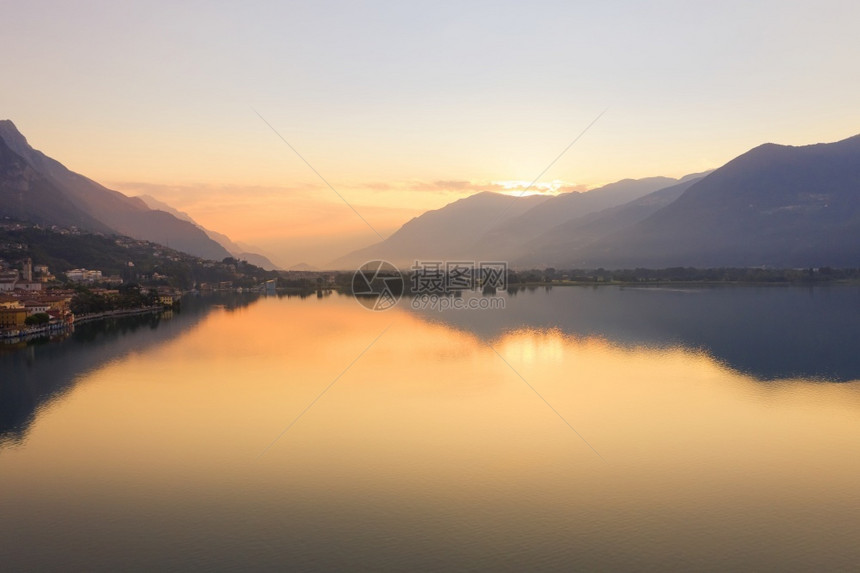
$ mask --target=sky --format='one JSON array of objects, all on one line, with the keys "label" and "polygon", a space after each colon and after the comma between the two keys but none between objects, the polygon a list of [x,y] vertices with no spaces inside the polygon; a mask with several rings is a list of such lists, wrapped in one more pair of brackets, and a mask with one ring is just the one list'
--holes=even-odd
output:
[{"label": "sky", "polygon": [[189,213],[201,224],[264,250],[283,266],[304,262],[319,265],[388,235],[413,216],[482,190],[522,190],[509,182],[532,181],[577,137],[582,136],[539,178],[543,189],[579,190],[630,177],[679,176],[717,167],[760,143],[804,144],[835,141],[860,133],[860,35],[860,4],[852,1],[631,2],[325,2],[91,2],[2,1],[0,118],[13,120],[32,145],[77,171],[129,195],[147,193]]}]

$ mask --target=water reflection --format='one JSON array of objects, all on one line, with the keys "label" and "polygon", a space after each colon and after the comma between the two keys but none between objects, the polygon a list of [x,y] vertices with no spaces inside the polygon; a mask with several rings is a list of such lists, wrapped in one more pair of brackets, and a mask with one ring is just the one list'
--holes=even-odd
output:
[{"label": "water reflection", "polygon": [[[658,326],[625,339],[610,337],[610,329],[636,324],[615,307],[602,313],[610,322],[570,321],[581,330],[562,328],[567,311],[542,307],[520,293],[500,322],[479,312],[429,319],[402,308],[371,313],[347,297],[260,300],[235,312],[212,311],[174,336],[89,366],[61,402],[40,411],[23,445],[0,449],[0,540],[0,561],[11,570],[177,570],[286,569],[298,571],[377,570],[571,571],[576,570],[840,570],[860,563],[858,420],[860,383],[824,384],[792,380],[764,384],[713,359],[709,352],[678,343],[673,328]],[[522,381],[531,383],[605,458],[605,464]],[[579,319],[603,292],[570,295]]]},{"label": "water reflection", "polygon": [[134,353],[145,352],[150,347],[170,341],[198,323],[214,308],[237,309],[254,301],[253,297],[227,296],[207,298],[188,298],[184,301],[182,311],[163,315],[142,315],[78,325],[73,333],[65,339],[56,341],[39,340],[13,345],[0,345],[0,447],[5,443],[20,443],[24,438],[38,411],[65,394],[88,372]]},{"label": "water reflection", "polygon": [[565,287],[528,289],[506,295],[506,310],[493,312],[475,311],[420,311],[421,316],[492,339],[516,328],[555,329],[579,337],[602,337],[619,344],[664,347],[678,346],[703,350],[735,369],[763,380],[794,378],[846,381],[860,379],[860,287],[762,287],[640,288],[601,286],[597,287]]}]

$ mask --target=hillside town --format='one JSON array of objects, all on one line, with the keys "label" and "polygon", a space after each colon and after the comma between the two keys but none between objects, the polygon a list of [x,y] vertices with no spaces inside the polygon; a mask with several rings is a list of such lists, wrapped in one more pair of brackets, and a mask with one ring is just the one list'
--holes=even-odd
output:
[{"label": "hillside town", "polygon": [[169,286],[158,286],[148,289],[136,285],[124,285],[121,278],[113,276],[104,277],[100,270],[75,269],[65,272],[65,283],[58,281],[47,265],[33,263],[32,259],[28,258],[14,263],[0,259],[0,338],[8,341],[67,332],[76,323],[102,318],[152,312],[175,307],[178,303],[182,292]]},{"label": "hillside town", "polygon": [[[138,264],[130,260],[122,264],[124,276],[105,269],[83,268],[56,270],[26,252],[34,246],[22,242],[19,249],[7,242],[0,253],[0,341],[14,342],[47,336],[59,336],[71,332],[74,325],[95,320],[158,312],[178,308],[183,295],[231,292],[255,292],[272,295],[278,292],[304,292],[333,286],[333,275],[306,271],[265,272],[240,260],[206,261],[187,257],[182,266]],[[210,280],[181,281],[190,266],[198,277]],[[120,245],[122,249],[144,248],[151,253],[153,245],[142,241],[141,245]],[[176,257],[173,251],[164,250],[157,254],[161,261]],[[78,238],[90,240],[92,236],[82,235]]]}]

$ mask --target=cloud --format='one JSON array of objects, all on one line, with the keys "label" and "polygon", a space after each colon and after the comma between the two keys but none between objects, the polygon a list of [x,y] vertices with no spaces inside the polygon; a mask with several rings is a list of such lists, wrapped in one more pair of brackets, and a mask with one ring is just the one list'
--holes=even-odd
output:
[{"label": "cloud", "polygon": [[292,186],[271,186],[226,184],[222,185],[210,184],[185,184],[179,185],[139,182],[122,181],[109,183],[108,187],[118,190],[128,195],[148,194],[158,197],[172,196],[191,199],[197,197],[211,198],[216,197],[239,197],[243,196],[254,197],[265,197],[306,195],[317,193],[326,188],[321,184],[307,184],[300,187]]},{"label": "cloud", "polygon": [[584,185],[560,181],[540,182],[533,184],[527,181],[486,181],[476,182],[465,180],[436,180],[424,182],[411,182],[408,187],[409,191],[447,193],[453,193],[463,195],[469,195],[487,191],[500,193],[513,194],[527,192],[535,192],[553,194],[559,194],[569,192],[581,192],[586,191],[590,188]]},{"label": "cloud", "polygon": [[347,188],[368,190],[380,192],[421,192],[444,193],[468,193],[481,191],[485,189],[478,189],[479,185],[465,180],[438,180],[434,181],[408,181],[397,183],[368,182],[349,185]]},{"label": "cloud", "polygon": [[364,189],[374,191],[396,191],[400,188],[391,184],[382,182],[365,182],[367,183],[362,183],[350,185],[349,188],[356,189]]}]

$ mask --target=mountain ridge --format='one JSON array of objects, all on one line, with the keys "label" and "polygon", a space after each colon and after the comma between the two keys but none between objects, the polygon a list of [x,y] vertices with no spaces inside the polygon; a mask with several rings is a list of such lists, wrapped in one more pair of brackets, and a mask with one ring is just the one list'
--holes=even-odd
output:
[{"label": "mountain ridge", "polygon": [[[859,134],[837,142],[795,146],[763,144],[740,155],[694,184],[673,202],[633,226],[594,245],[592,251],[579,259],[580,264],[617,268],[625,266],[860,266],[860,138]],[[561,264],[572,264],[570,257],[555,261]]]},{"label": "mountain ridge", "polygon": [[520,198],[495,192],[483,191],[450,203],[439,209],[431,210],[411,219],[383,241],[348,254],[330,264],[335,269],[356,268],[368,260],[381,259],[406,268],[416,260],[449,259],[470,256],[469,248],[479,237],[483,229],[480,217],[497,217],[499,221],[505,221],[546,200],[546,196],[534,195]]},{"label": "mountain ridge", "polygon": [[[860,134],[836,142],[794,146],[766,143],[750,149],[715,170],[678,179],[652,178],[620,181],[582,194],[569,193],[537,202],[501,220],[485,233],[462,233],[455,230],[457,220],[471,219],[473,228],[494,217],[490,209],[461,209],[470,201],[479,206],[488,201],[471,196],[414,218],[382,243],[351,253],[337,262],[361,263],[357,259],[385,259],[401,267],[430,253],[438,260],[506,260],[517,268],[576,268],[755,267],[860,267]],[[612,202],[612,185],[640,185],[638,195]]]},{"label": "mountain ridge", "polygon": [[[194,225],[165,212],[151,209],[140,199],[127,197],[67,168],[59,162],[33,148],[11,120],[0,120],[0,138],[4,143],[3,161],[9,169],[4,169],[4,185],[7,189],[0,205],[0,214],[23,215],[46,223],[67,224],[70,217],[76,221],[75,225],[90,231],[115,233],[170,246],[189,254],[218,261],[230,256],[229,252]],[[28,199],[24,194],[35,189],[42,197],[39,201],[29,201],[25,211],[16,208],[10,188],[16,188],[19,203]],[[62,216],[53,203],[59,201],[71,217]],[[15,169],[16,157],[24,162],[30,170]],[[53,201],[45,201],[48,196]]]},{"label": "mountain ridge", "polygon": [[181,220],[187,221],[200,229],[211,239],[219,244],[235,258],[244,260],[266,270],[281,270],[279,266],[274,263],[266,256],[248,249],[231,239],[225,234],[206,228],[195,220],[187,213],[177,209],[168,204],[149,195],[145,194],[133,197],[139,199],[150,209],[164,211],[169,213]]},{"label": "mountain ridge", "polygon": [[416,260],[518,260],[527,254],[526,245],[548,230],[562,223],[627,203],[680,180],[666,177],[650,177],[641,179],[625,179],[583,192],[573,191],[554,196],[534,195],[521,197],[488,191],[479,192],[413,218],[382,242],[349,253],[332,264],[334,268],[356,268],[368,260],[381,259],[403,268],[410,266]]}]

